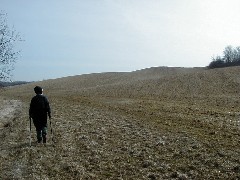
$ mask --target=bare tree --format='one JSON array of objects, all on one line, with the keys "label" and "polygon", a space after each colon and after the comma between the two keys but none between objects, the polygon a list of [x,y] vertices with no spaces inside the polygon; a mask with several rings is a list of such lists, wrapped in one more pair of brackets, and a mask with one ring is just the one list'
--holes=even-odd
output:
[{"label": "bare tree", "polygon": [[0,79],[1,81],[5,81],[10,80],[12,71],[14,68],[14,64],[19,54],[19,51],[15,51],[15,46],[16,42],[21,40],[19,34],[20,33],[17,33],[13,27],[11,28],[10,29],[7,23],[7,15],[3,13],[0,12]]},{"label": "bare tree", "polygon": [[234,48],[233,47],[229,45],[230,46],[225,47],[224,52],[223,50],[224,57],[223,57],[226,63],[231,63],[234,59]]},{"label": "bare tree", "polygon": [[234,51],[234,61],[239,61],[240,59],[240,46],[239,46],[235,48]]}]

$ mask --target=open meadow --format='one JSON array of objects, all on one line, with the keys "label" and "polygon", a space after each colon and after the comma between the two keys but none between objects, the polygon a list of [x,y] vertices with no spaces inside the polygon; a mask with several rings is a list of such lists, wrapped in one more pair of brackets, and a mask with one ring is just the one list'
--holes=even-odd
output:
[{"label": "open meadow", "polygon": [[[240,67],[236,67],[208,70],[204,68],[183,68],[155,67],[131,72],[114,72],[89,74],[49,80],[5,88],[1,90],[0,99],[1,103],[0,108],[1,117],[0,122],[0,179],[128,179],[240,179]],[[54,143],[51,139],[50,125],[48,129],[48,141],[46,146],[36,144],[35,129],[32,127],[32,147],[29,146],[29,125],[28,110],[30,101],[34,94],[33,88],[37,85],[43,87],[44,93],[49,99],[52,110],[52,124]]]}]

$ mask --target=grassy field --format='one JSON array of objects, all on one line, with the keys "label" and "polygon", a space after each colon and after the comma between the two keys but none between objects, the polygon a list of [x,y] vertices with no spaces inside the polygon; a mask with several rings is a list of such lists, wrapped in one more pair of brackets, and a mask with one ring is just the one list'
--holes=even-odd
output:
[{"label": "grassy field", "polygon": [[[203,68],[178,68],[156,67],[128,73],[106,73],[82,75],[49,80],[8,88],[1,91],[1,112],[10,107],[14,109],[3,118],[0,135],[1,139],[0,164],[0,179],[147,179],[240,179],[240,125],[239,116],[240,108],[239,104],[240,82],[240,67],[207,70]],[[34,95],[33,88],[37,85],[44,87],[44,93],[48,96],[53,112],[52,124],[54,144],[51,140],[51,135],[49,126],[48,142],[46,146],[34,144],[29,148],[29,125],[28,114],[29,102]],[[31,138],[36,141],[35,132],[33,128]]]}]

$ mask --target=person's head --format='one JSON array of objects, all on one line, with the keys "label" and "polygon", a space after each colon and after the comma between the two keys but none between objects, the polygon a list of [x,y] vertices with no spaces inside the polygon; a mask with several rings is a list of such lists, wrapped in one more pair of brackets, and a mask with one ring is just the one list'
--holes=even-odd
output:
[{"label": "person's head", "polygon": [[43,90],[40,86],[36,86],[34,89],[35,93],[38,94],[42,94]]}]

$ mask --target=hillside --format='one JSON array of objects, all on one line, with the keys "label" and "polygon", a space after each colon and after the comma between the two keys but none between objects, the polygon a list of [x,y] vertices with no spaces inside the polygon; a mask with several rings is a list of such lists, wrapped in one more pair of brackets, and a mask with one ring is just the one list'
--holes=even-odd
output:
[{"label": "hillside", "polygon": [[[120,72],[98,73],[89,74],[67,77],[39,82],[36,84],[41,84],[46,90],[53,91],[60,91],[84,93],[88,94],[88,92],[92,94],[95,90],[95,93],[101,93],[106,92],[106,90],[110,88],[111,94],[116,92],[112,90],[116,87],[116,89],[122,86],[127,90],[131,84],[134,88],[137,84],[137,86],[141,86],[146,82],[154,85],[156,81],[161,81],[161,80],[165,81],[164,77],[165,78],[177,77],[186,74],[196,73],[204,70],[204,68],[179,68],[157,67],[152,67],[154,68],[149,68],[141,70],[130,72]],[[29,91],[29,87],[33,86],[35,84],[33,83],[28,86],[19,86],[20,90],[25,91]],[[119,96],[123,96],[120,93]]]},{"label": "hillside", "polygon": [[[2,104],[0,112],[5,114],[1,121],[1,130],[0,179],[134,179],[240,179],[240,161],[239,120],[240,68],[236,67],[208,70],[204,68],[183,68],[155,67],[131,72],[115,72],[88,74],[49,80],[6,88],[1,91],[1,100]],[[52,124],[54,135],[55,143],[51,142],[51,135],[49,126],[49,140],[46,147],[34,144],[29,148],[29,133],[28,108],[31,97],[34,96],[33,89],[37,85],[44,87],[44,92],[49,98],[53,112]],[[36,140],[34,130],[32,132],[32,139]]]}]

